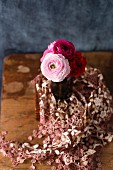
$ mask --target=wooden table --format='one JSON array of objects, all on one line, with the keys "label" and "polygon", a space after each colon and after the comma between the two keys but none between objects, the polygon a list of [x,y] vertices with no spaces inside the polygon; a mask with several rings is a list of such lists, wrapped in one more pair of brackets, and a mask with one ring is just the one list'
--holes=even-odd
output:
[{"label": "wooden table", "polygon": [[[41,54],[22,54],[14,55],[14,54],[9,56],[4,59],[3,82],[2,91],[1,114],[1,130],[5,130],[9,131],[9,134],[7,135],[7,139],[11,139],[16,140],[23,142],[28,141],[27,137],[32,133],[32,130],[36,128],[38,123],[40,123],[35,120],[35,93],[34,88],[30,83],[30,82],[37,74],[40,63],[39,61]],[[87,63],[92,66],[100,69],[104,75],[106,82],[106,83],[110,90],[112,95],[113,95],[113,52],[87,52],[83,54],[87,57]],[[102,164],[102,169],[105,170],[113,170],[113,142],[110,143],[110,144],[105,147],[103,152],[101,156]],[[15,169],[24,170],[28,170],[30,165],[30,161],[25,161],[25,163],[16,167],[13,166],[8,158],[4,157],[0,153],[0,170],[17,170]],[[37,169],[40,170],[49,170],[50,168],[49,166],[41,165],[37,165]]]}]

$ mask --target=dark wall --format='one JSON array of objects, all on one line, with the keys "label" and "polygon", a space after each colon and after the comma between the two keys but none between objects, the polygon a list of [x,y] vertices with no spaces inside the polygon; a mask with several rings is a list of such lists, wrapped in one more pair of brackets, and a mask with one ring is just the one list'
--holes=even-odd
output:
[{"label": "dark wall", "polygon": [[78,50],[88,51],[97,50],[113,50],[113,0],[0,0],[0,53],[2,57],[7,53],[11,51],[24,52],[33,52],[42,51],[46,48],[48,43],[56,39],[63,38],[67,39],[73,42]]},{"label": "dark wall", "polygon": [[[2,62],[1,58],[2,58],[9,53],[22,52],[20,53],[27,52],[38,52],[42,51],[46,48],[48,43],[57,39],[63,38],[73,42],[78,50],[86,51],[105,50],[113,50],[113,0],[0,0],[0,64]],[[0,65],[0,73],[1,71],[1,64]]]}]

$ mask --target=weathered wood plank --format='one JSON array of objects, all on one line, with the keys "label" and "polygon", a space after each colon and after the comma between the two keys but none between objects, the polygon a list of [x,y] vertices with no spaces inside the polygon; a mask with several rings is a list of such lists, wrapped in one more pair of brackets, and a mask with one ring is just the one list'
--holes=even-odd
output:
[{"label": "weathered wood plank", "polygon": [[[28,141],[27,137],[31,134],[33,129],[37,127],[38,123],[35,118],[35,93],[34,88],[30,83],[31,80],[37,75],[39,66],[40,64],[39,59],[41,55],[41,54],[21,54],[16,55],[11,55],[6,58],[5,58],[4,62],[3,81],[2,93],[1,114],[1,130],[8,130],[9,132],[7,139],[11,139],[21,141],[19,142]],[[106,83],[110,90],[113,96],[113,52],[86,52],[88,53],[83,53],[87,58],[87,64],[100,69],[104,75]],[[109,170],[113,169],[113,142],[106,146],[101,156],[102,164],[103,166],[103,170]],[[0,153],[0,170],[13,170],[15,169],[28,170],[30,165],[30,161],[26,161],[24,164],[20,165],[17,167],[13,167],[9,159],[3,157]],[[49,170],[50,166],[38,165],[37,164],[38,170]]]}]

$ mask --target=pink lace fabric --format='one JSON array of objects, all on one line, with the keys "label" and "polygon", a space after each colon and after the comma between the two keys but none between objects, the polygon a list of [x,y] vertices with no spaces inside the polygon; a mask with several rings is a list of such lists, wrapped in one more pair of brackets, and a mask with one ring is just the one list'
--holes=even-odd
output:
[{"label": "pink lace fabric", "polygon": [[5,138],[6,132],[1,132],[0,143],[0,151],[5,156],[9,157],[14,165],[17,165],[24,162],[27,159],[31,159],[31,165],[30,169],[33,170],[35,169],[35,163],[45,163],[49,165],[57,164],[51,167],[52,170],[91,170],[102,170],[101,163],[99,157],[103,147],[105,145],[113,140],[112,128],[110,125],[110,121],[113,115],[112,98],[109,91],[105,85],[103,81],[103,77],[99,70],[94,68],[86,68],[85,74],[74,80],[73,79],[72,94],[68,99],[64,100],[56,100],[54,96],[51,91],[51,81],[46,80],[41,74],[36,77],[34,81],[36,85],[36,92],[38,95],[37,105],[39,105],[38,111],[40,115],[40,123],[39,125],[28,138],[30,141],[36,138],[38,139],[42,138],[42,144],[38,144],[32,145],[30,143],[23,143],[15,141],[7,141]]}]

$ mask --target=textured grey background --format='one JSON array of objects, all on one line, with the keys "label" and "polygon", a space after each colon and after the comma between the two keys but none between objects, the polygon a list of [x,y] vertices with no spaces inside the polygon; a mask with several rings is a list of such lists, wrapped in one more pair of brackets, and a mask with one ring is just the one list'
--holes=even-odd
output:
[{"label": "textured grey background", "polygon": [[[84,51],[113,50],[113,0],[0,0],[0,74],[2,69],[1,65],[3,57],[10,53],[37,52],[41,52],[46,48],[48,43],[54,41],[55,39],[59,39],[63,38],[73,42],[78,50]],[[1,78],[0,81],[1,84]]]}]

